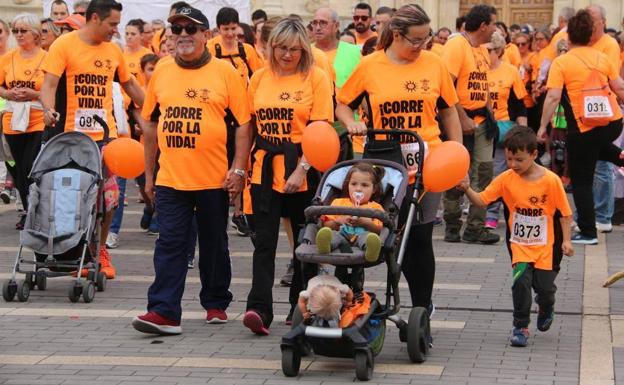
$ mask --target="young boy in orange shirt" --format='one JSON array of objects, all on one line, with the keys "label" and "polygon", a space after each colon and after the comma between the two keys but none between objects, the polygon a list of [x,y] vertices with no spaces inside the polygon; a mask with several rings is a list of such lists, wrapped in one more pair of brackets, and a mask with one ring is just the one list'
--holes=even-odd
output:
[{"label": "young boy in orange shirt", "polygon": [[547,331],[553,323],[556,286],[554,282],[560,268],[561,255],[572,256],[574,252],[571,242],[570,226],[572,213],[560,177],[534,162],[538,155],[536,135],[529,127],[516,126],[505,136],[504,147],[507,164],[510,169],[497,176],[483,192],[478,193],[471,189],[467,178],[457,187],[464,191],[472,203],[483,208],[500,198],[504,202],[507,227],[506,241],[512,257],[513,275],[512,291],[514,311],[513,329],[510,341],[511,346],[525,347],[528,343],[532,288],[536,293],[536,301],[539,307],[537,322],[538,331]]}]

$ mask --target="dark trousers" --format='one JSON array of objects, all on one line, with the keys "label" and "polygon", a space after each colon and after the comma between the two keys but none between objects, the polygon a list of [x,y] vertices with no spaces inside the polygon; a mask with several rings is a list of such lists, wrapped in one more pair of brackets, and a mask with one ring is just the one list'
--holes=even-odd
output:
[{"label": "dark trousers", "polygon": [[577,222],[581,232],[584,236],[595,238],[597,234],[595,223],[595,213],[593,191],[594,174],[597,160],[608,161],[620,167],[624,166],[624,160],[620,159],[621,149],[612,143],[620,134],[622,130],[622,120],[617,120],[604,127],[597,127],[585,133],[581,133],[577,130],[572,129],[568,131],[567,144],[569,170],[574,200],[578,216]]},{"label": "dark trousers", "polygon": [[3,135],[6,139],[12,154],[15,161],[15,167],[13,175],[14,177],[14,184],[18,191],[24,208],[27,212],[28,206],[28,195],[29,183],[28,176],[32,168],[34,161],[40,150],[41,142],[42,132],[34,132],[29,133],[10,135]]},{"label": "dark trousers", "polygon": [[423,307],[428,308],[432,302],[432,297],[435,274],[435,263],[432,240],[433,226],[433,222],[429,222],[431,223],[414,225],[411,228],[405,254],[401,268],[407,281],[411,297],[413,307]]},{"label": "dark trousers", "polygon": [[[252,204],[254,212],[255,232],[255,247],[253,255],[252,285],[247,300],[247,310],[253,309],[258,312],[262,318],[266,327],[269,327],[273,319],[273,305],[272,288],[274,283],[275,269],[275,257],[279,234],[281,217],[290,218],[293,235],[295,242],[295,249],[298,245],[299,233],[305,222],[304,211],[310,204],[311,192],[305,192],[286,194],[271,190],[270,205],[270,211],[266,213],[260,211],[260,197],[263,193],[261,185],[253,184],[251,188]],[[307,281],[318,273],[318,266],[300,262],[293,254],[294,273],[289,295],[289,303],[294,307],[298,301],[299,293]]]},{"label": "dark trousers", "polygon": [[513,326],[517,328],[527,328],[530,322],[530,313],[532,301],[532,288],[536,293],[535,300],[542,310],[551,310],[555,303],[555,295],[557,288],[554,282],[557,275],[557,271],[551,270],[543,270],[534,268],[533,264],[527,263],[517,263],[514,268],[514,282],[512,288],[512,293],[514,310],[513,315]]},{"label": "dark trousers", "polygon": [[218,308],[224,310],[228,307],[232,299],[232,294],[229,290],[231,279],[231,264],[228,248],[227,225],[229,203],[227,193],[221,189],[190,191],[183,191],[161,186],[156,186],[156,207],[159,217],[159,236],[156,242],[154,257],[155,279],[148,292],[148,311],[154,311],[168,318],[179,321],[181,317],[181,303],[188,266],[187,254],[193,218],[196,217],[199,246],[199,271],[202,287],[199,295],[201,304],[206,309]]}]

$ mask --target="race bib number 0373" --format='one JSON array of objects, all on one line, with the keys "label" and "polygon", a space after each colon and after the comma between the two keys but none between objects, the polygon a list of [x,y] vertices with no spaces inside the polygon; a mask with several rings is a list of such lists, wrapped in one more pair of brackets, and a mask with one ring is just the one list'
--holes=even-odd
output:
[{"label": "race bib number 0373", "polygon": [[613,112],[607,96],[586,96],[583,98],[584,102],[584,118],[608,118],[613,117]]},{"label": "race bib number 0373", "polygon": [[548,237],[547,220],[547,216],[541,216],[535,217],[522,215],[514,212],[513,225],[511,229],[511,234],[510,241],[514,243],[528,246],[533,245],[546,245]]},{"label": "race bib number 0373", "polygon": [[103,131],[103,127],[98,123],[97,123],[93,117],[95,115],[99,116],[105,122],[107,122],[107,117],[106,110],[102,109],[77,109],[75,115],[75,130],[85,132],[99,132]]}]

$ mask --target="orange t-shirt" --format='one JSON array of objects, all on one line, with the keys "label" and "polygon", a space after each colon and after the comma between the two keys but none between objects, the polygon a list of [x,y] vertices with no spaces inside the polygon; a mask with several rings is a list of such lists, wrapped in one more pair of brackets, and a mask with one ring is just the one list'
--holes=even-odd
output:
[{"label": "orange t-shirt", "polygon": [[[536,59],[537,54],[533,52],[529,52],[527,56],[522,59],[522,65],[520,66],[519,73],[525,87],[525,91],[527,85],[532,79],[532,61]],[[527,91],[527,94],[523,100],[526,108],[530,108],[535,106],[535,102],[534,102],[532,97]],[[529,69],[525,68],[528,67]]]},{"label": "orange t-shirt", "polygon": [[[238,44],[233,51],[228,51],[224,45],[222,36],[218,35],[207,42],[207,47],[210,53],[215,57],[217,57],[217,48],[216,50],[217,43],[221,48],[221,60],[225,60],[236,68],[243,82],[244,86],[247,86],[250,77],[249,68],[254,73],[258,70],[263,67],[263,61],[258,54],[254,47],[243,42],[243,47],[249,69],[248,68],[244,61],[240,56]],[[223,57],[225,56],[233,56],[231,57]]]},{"label": "orange t-shirt", "polygon": [[126,49],[124,52],[124,56],[132,74],[137,80],[140,86],[145,86],[145,79],[142,73],[140,64],[142,57],[148,54],[152,54],[152,51],[145,47],[141,47],[135,52],[130,52]]},{"label": "orange t-shirt", "polygon": [[380,50],[364,57],[349,78],[338,92],[337,100],[355,110],[365,98],[369,107],[368,117],[370,125],[377,129],[406,129],[415,131],[427,142],[431,144],[439,143],[440,130],[436,118],[436,113],[438,109],[455,105],[459,101],[451,78],[442,60],[436,54],[423,50],[415,61],[409,64],[399,65],[391,62],[384,51]]},{"label": "orange t-shirt", "polygon": [[621,59],[621,54],[619,46],[616,40],[609,35],[605,34],[591,47],[605,54],[612,63],[613,66],[619,70],[622,64]]},{"label": "orange t-shirt", "polygon": [[506,170],[498,176],[479,194],[484,203],[488,204],[501,198],[507,209],[508,214],[507,223],[513,264],[521,262],[534,263],[535,268],[546,270],[552,270],[553,256],[553,248],[555,237],[554,226],[560,226],[559,222],[554,224],[554,216],[557,211],[564,217],[571,216],[572,212],[560,178],[548,169],[542,167],[544,174],[538,181],[527,181],[512,170]]},{"label": "orange t-shirt", "polygon": [[[616,79],[619,75],[619,68],[615,68],[612,62],[606,55],[591,47],[578,47],[563,55],[556,58],[551,65],[547,84],[547,88],[562,89],[565,87],[569,96],[571,106],[578,125],[582,132],[591,129],[582,125],[579,119],[583,106],[579,105],[579,101],[583,87],[592,70],[597,69],[605,81]],[[611,121],[617,120],[622,118],[622,113],[618,107],[613,112],[614,115]]]},{"label": "orange t-shirt", "polygon": [[[455,38],[448,40],[444,47],[442,58],[447,67],[450,74],[456,78],[456,86],[460,104],[465,110],[475,110],[486,106],[487,102],[487,88],[488,84],[487,75],[489,68],[489,55],[486,47],[482,46],[473,48],[465,36],[461,35]],[[474,120],[478,124],[484,121],[484,117],[476,116]]]},{"label": "orange t-shirt", "polygon": [[117,131],[113,112],[112,83],[117,80],[121,83],[129,81],[132,75],[122,52],[116,44],[109,42],[104,42],[94,46],[89,45],[82,41],[78,30],[57,38],[50,48],[43,65],[43,71],[59,77],[66,74],[66,106],[56,109],[65,119],[65,131],[79,131],[87,134],[96,141],[102,140],[104,135],[103,130],[91,117],[96,114],[105,120],[109,126],[111,138],[117,137]]},{"label": "orange t-shirt", "polygon": [[511,64],[502,61],[499,67],[488,72],[489,89],[492,106],[496,120],[510,120],[508,108],[508,101],[512,89],[517,99],[522,100],[527,94],[525,87],[521,79],[517,68]]},{"label": "orange t-shirt", "polygon": [[444,47],[442,44],[437,43],[433,43],[432,47],[431,47],[430,51],[436,54],[442,58]]},{"label": "orange t-shirt", "polygon": [[507,44],[503,55],[502,60],[512,65],[517,68],[521,65],[522,61],[521,55],[517,46],[512,43]]},{"label": "orange t-shirt", "polygon": [[374,32],[370,34],[366,37],[365,38],[360,35],[360,34],[356,32],[355,34],[356,40],[356,45],[362,47],[367,40],[373,37],[377,37],[379,35],[375,32]]},{"label": "orange t-shirt", "polygon": [[556,57],[558,56],[557,53],[557,43],[561,40],[566,40],[567,42],[568,38],[567,27],[558,32],[552,37],[550,42],[547,48],[550,50],[548,57],[552,60]]},{"label": "orange t-shirt", "polygon": [[142,112],[142,118],[153,122],[158,121],[158,145],[160,150],[159,169],[156,184],[186,191],[210,189],[220,189],[228,171],[226,114],[231,113],[239,124],[246,124],[250,119],[248,104],[244,102],[247,97],[246,91],[239,79],[239,75],[229,63],[214,59],[201,68],[195,69],[186,69],[179,67],[173,60],[158,64],[149,83]]},{"label": "orange t-shirt", "polygon": [[[43,82],[44,74],[40,67],[46,55],[46,51],[42,49],[33,57],[26,59],[21,56],[19,47],[8,52],[0,58],[0,84],[7,89],[11,89],[16,87],[33,89],[39,92]],[[39,109],[31,108],[29,116],[29,124],[25,132],[11,130],[11,124],[12,112],[7,112],[3,114],[2,123],[4,135],[19,134],[43,131],[44,127],[43,111]]]},{"label": "orange t-shirt", "polygon": [[[356,205],[352,202],[350,198],[337,198],[332,201],[330,206],[347,207],[356,207]],[[374,209],[384,211],[383,207],[378,202],[372,201],[366,202],[368,203],[358,205],[357,208]],[[343,215],[322,215],[322,221],[324,222],[333,221],[341,217],[346,217]],[[372,219],[373,223],[379,226],[383,225],[382,221],[378,219]]]},{"label": "orange t-shirt", "polygon": [[329,80],[333,83],[335,82],[336,76],[333,64],[329,59],[325,52],[313,46],[311,48],[314,59],[315,65],[325,72]]},{"label": "orange t-shirt", "polygon": [[[322,70],[315,66],[307,77],[303,78],[301,74],[297,74],[289,76],[278,76],[266,67],[254,73],[250,81],[249,90],[249,102],[250,108],[256,119],[257,134],[261,136],[272,144],[279,145],[284,141],[289,141],[293,143],[301,143],[304,130],[309,121],[325,120],[332,124],[334,116],[334,112],[331,87],[326,75]],[[284,193],[285,179],[284,155],[280,154],[273,157],[273,190]],[[258,150],[255,154],[251,182],[253,184],[261,184],[262,176],[262,165],[265,154],[265,150]],[[307,183],[304,181],[299,191],[307,191]]]},{"label": "orange t-shirt", "polygon": [[546,66],[546,61],[552,62],[554,58],[551,54],[551,49],[548,47],[546,47],[537,52],[537,53],[531,60],[532,73],[531,75],[533,81],[541,80],[541,77],[544,76],[544,81],[548,74],[549,73],[539,73],[543,66]]}]

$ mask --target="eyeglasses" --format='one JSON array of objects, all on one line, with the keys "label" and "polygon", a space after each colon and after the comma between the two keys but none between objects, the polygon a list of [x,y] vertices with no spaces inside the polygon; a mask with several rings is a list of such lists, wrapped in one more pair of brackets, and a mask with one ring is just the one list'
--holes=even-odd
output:
[{"label": "eyeglasses", "polygon": [[278,46],[274,46],[273,49],[277,51],[279,54],[284,55],[288,53],[292,56],[299,54],[302,52],[303,48],[299,47]]},{"label": "eyeglasses", "polygon": [[30,30],[24,29],[13,29],[11,30],[12,34],[16,35],[20,33],[22,34],[26,34],[26,33],[30,32]]},{"label": "eyeglasses", "polygon": [[517,42],[516,45],[520,47],[522,46],[526,46],[530,43],[526,42]]},{"label": "eyeglasses", "polygon": [[425,46],[432,40],[433,36],[431,33],[425,38],[423,39],[413,39],[408,38],[405,34],[401,34],[402,37],[413,46],[416,48],[421,48]]},{"label": "eyeglasses", "polygon": [[46,34],[50,31],[47,29],[41,29],[41,33],[44,34]]},{"label": "eyeglasses", "polygon": [[325,20],[313,20],[309,23],[314,27],[318,27],[316,26],[323,28],[327,27],[329,25],[329,21]]},{"label": "eyeglasses", "polygon": [[173,24],[172,23],[171,28],[172,33],[176,35],[180,35],[184,29],[188,35],[193,35],[197,33],[199,29],[198,25],[194,24],[188,24],[184,26],[179,24]]},{"label": "eyeglasses", "polygon": [[243,34],[238,34],[235,36],[239,39],[244,39],[245,37],[245,35]]},{"label": "eyeglasses", "polygon": [[357,22],[361,20],[363,22],[364,22],[368,21],[370,17],[368,16],[364,16],[354,15],[353,18],[354,21]]}]

